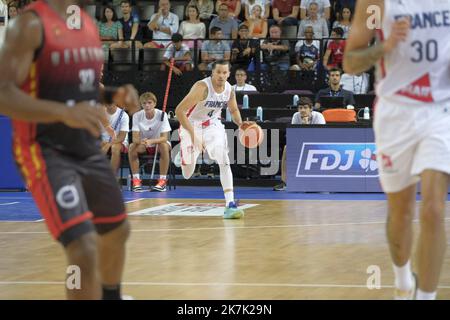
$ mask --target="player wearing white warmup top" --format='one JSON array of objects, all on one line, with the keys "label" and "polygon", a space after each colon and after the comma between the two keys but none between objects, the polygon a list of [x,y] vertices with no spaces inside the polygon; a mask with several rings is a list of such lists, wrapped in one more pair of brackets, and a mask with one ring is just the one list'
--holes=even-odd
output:
[{"label": "player wearing white warmup top", "polygon": [[224,219],[235,219],[243,216],[244,212],[235,205],[233,187],[233,179],[228,152],[227,138],[224,126],[221,122],[221,110],[228,107],[235,124],[242,128],[254,122],[243,122],[237,105],[235,94],[227,80],[230,75],[230,67],[229,62],[220,60],[213,63],[211,77],[196,82],[188,94],[176,108],[176,115],[180,123],[180,151],[182,172],[185,179],[189,179],[194,172],[198,156],[206,149],[210,158],[218,163],[220,170],[220,180],[223,188],[226,204]]},{"label": "player wearing white warmup top", "polygon": [[[377,63],[378,82],[376,88],[378,99],[375,112],[374,127],[381,184],[387,195],[388,203],[387,237],[394,266],[396,299],[412,299],[415,295],[416,279],[411,270],[412,224],[415,208],[417,181],[421,181],[420,233],[417,249],[418,288],[416,299],[435,299],[446,247],[444,218],[450,170],[450,0],[409,1],[403,0],[359,0],[357,4],[344,58],[344,71],[354,74],[365,71]],[[372,4],[381,8],[381,28],[371,28],[373,9]],[[379,37],[377,44],[367,48],[374,35]]]}]

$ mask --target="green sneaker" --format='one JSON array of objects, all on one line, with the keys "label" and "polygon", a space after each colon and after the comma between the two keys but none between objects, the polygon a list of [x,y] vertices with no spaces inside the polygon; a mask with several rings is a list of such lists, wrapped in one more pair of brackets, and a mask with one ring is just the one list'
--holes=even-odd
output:
[{"label": "green sneaker", "polygon": [[224,219],[239,219],[244,216],[244,212],[241,208],[240,210],[235,203],[236,202],[230,202],[228,206],[225,208],[224,215]]}]

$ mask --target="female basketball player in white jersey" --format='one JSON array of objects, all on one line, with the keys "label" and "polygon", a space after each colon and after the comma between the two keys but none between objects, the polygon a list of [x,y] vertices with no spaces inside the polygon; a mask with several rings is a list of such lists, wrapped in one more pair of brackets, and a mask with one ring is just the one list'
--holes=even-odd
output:
[{"label": "female basketball player in white jersey", "polygon": [[[374,124],[381,184],[387,194],[389,211],[387,225],[387,234],[395,275],[395,298],[400,299],[414,298],[416,281],[411,270],[412,224],[415,208],[417,182],[421,180],[420,234],[417,249],[418,289],[416,299],[435,299],[446,247],[446,240],[444,220],[450,168],[450,0],[409,1],[403,0],[359,0],[347,45],[344,60],[344,71],[355,74],[367,70],[377,63],[378,81],[376,89],[378,96]],[[378,30],[373,24],[377,11],[381,13]],[[378,43],[368,48],[368,44],[376,34],[379,38]]]},{"label": "female basketball player in white jersey", "polygon": [[254,122],[243,122],[237,105],[235,93],[227,80],[230,75],[230,66],[228,61],[215,61],[212,65],[212,76],[196,82],[188,94],[177,107],[175,112],[180,124],[180,151],[182,172],[185,179],[189,179],[195,170],[197,159],[204,149],[208,152],[209,157],[218,163],[220,170],[220,178],[224,193],[226,204],[224,219],[238,219],[242,217],[244,212],[236,206],[234,199],[233,184],[233,178],[228,155],[228,147],[227,138],[224,126],[221,122],[221,110],[228,107],[234,123],[240,127],[250,125]]}]

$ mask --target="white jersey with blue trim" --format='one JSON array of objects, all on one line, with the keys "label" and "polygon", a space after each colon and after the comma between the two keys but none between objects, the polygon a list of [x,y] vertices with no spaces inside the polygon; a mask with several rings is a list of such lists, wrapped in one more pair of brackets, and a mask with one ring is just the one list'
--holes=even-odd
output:
[{"label": "white jersey with blue trim", "polygon": [[377,82],[376,91],[378,96],[391,101],[405,104],[420,105],[427,103],[442,103],[450,100],[450,0],[384,0],[384,16],[380,36],[381,40],[389,38],[392,23],[402,17],[410,17],[411,21],[410,32],[405,42],[400,42],[392,52],[384,56],[377,67]]},{"label": "white jersey with blue trim", "polygon": [[223,93],[218,93],[214,90],[211,77],[200,80],[207,85],[208,93],[207,98],[204,100],[199,102],[193,107],[188,111],[187,115],[188,119],[192,122],[196,122],[215,121],[221,119],[221,114],[222,108],[227,108],[231,95],[232,88],[228,81],[225,82],[225,87]]}]

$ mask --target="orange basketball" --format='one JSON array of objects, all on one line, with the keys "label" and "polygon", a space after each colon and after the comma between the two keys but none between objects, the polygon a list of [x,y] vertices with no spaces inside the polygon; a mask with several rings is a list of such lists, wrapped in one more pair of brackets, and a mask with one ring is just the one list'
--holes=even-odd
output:
[{"label": "orange basketball", "polygon": [[264,133],[260,126],[256,124],[252,124],[243,130],[239,129],[239,142],[247,148],[255,148],[259,146],[262,142],[264,138]]}]

